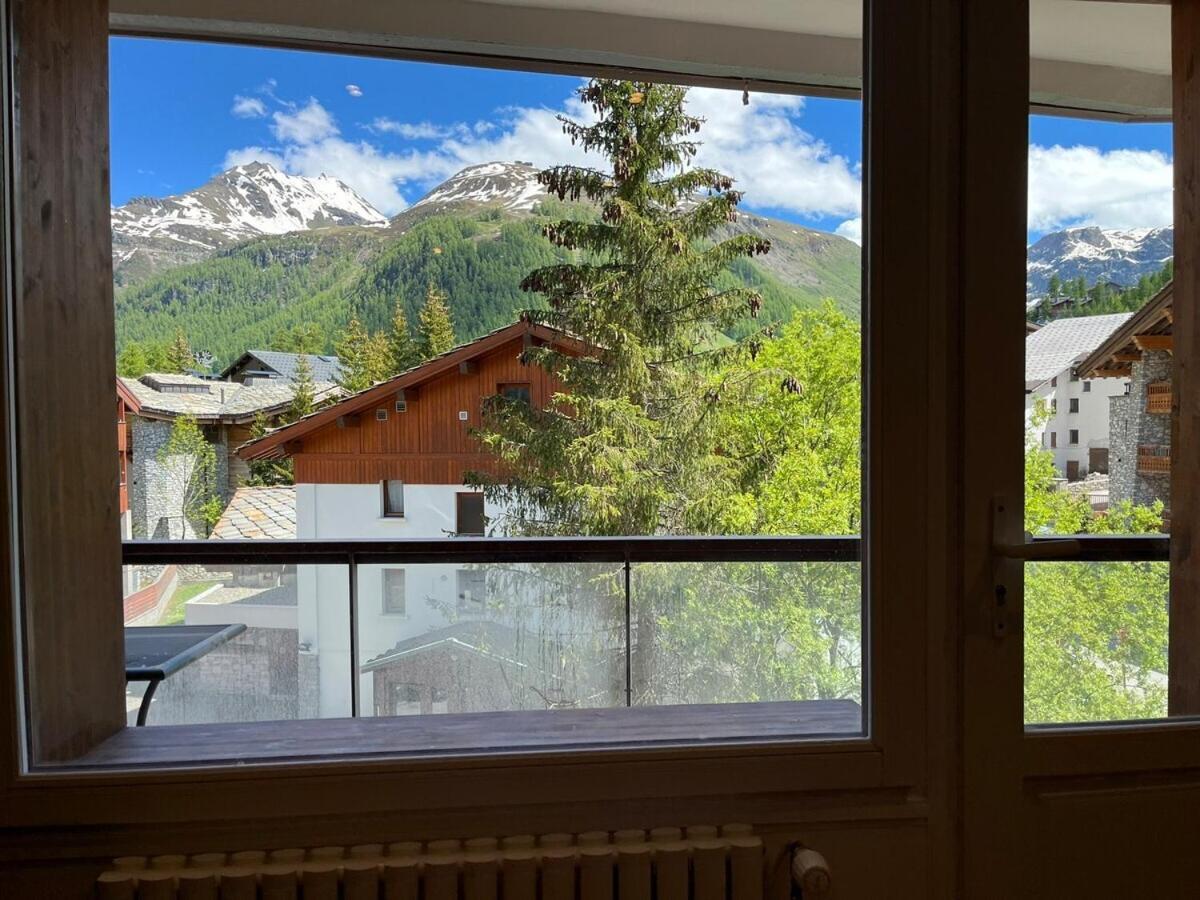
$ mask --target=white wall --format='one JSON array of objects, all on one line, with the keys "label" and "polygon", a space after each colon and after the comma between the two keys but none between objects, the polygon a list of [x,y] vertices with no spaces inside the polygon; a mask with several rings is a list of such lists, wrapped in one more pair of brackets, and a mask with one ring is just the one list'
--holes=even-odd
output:
[{"label": "white wall", "polygon": [[[470,490],[456,485],[405,485],[405,517],[384,517],[380,484],[300,484],[296,486],[297,538],[389,539],[436,538],[452,539],[456,523],[456,494]],[[360,565],[358,571],[359,664],[390,650],[398,641],[440,628],[458,619],[458,565],[422,565],[404,566]],[[349,716],[351,707],[348,576],[343,566],[298,566],[299,639],[319,654],[320,688],[320,716]],[[404,568],[406,607],[404,616],[383,612],[383,569]],[[373,677],[369,674],[360,679],[360,711],[365,716],[374,712]],[[496,506],[485,503],[485,515],[494,520],[500,511]]]},{"label": "white wall", "polygon": [[[1031,415],[1036,401],[1041,398],[1049,406],[1056,400],[1056,410],[1037,433],[1042,447],[1052,452],[1055,465],[1061,475],[1066,478],[1067,461],[1078,461],[1080,478],[1087,474],[1089,466],[1089,448],[1109,448],[1109,397],[1124,395],[1129,380],[1110,378],[1071,381],[1070,367],[1057,374],[1056,383],[1048,381],[1026,396],[1027,417]],[[1073,428],[1079,432],[1077,444],[1071,445],[1070,432]],[[1070,413],[1071,399],[1078,399],[1079,412]],[[1050,433],[1057,433],[1057,447],[1051,448]],[[1089,383],[1091,390],[1084,390]]]}]

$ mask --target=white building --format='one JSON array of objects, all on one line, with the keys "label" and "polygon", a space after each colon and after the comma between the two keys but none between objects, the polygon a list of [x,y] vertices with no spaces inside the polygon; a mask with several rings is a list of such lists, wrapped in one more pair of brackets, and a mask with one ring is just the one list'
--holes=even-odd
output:
[{"label": "white building", "polygon": [[1104,474],[1108,473],[1109,433],[1109,397],[1123,395],[1128,389],[1128,379],[1083,379],[1076,374],[1075,366],[1127,320],[1130,313],[1057,319],[1026,336],[1026,421],[1032,424],[1038,401],[1045,401],[1049,418],[1035,426],[1035,434],[1042,447],[1052,452],[1058,472],[1069,481],[1079,480],[1091,473]]}]

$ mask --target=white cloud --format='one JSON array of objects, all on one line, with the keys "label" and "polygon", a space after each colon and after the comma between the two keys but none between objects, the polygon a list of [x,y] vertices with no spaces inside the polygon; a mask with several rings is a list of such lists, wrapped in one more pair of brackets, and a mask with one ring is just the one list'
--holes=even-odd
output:
[{"label": "white cloud", "polygon": [[861,246],[862,242],[862,218],[860,216],[841,222],[835,230],[835,233]]},{"label": "white cloud", "polygon": [[309,144],[338,134],[338,129],[331,114],[314,98],[310,98],[307,104],[302,107],[291,104],[288,109],[275,112],[272,117],[273,121],[272,131],[277,139],[284,142],[292,142],[300,144]]},{"label": "white cloud", "polygon": [[345,85],[345,90],[349,96],[357,98],[363,96],[363,89],[358,85],[352,83]]},{"label": "white cloud", "polygon": [[231,111],[234,116],[241,118],[260,118],[265,116],[267,111],[265,105],[261,99],[239,95],[235,95]]},{"label": "white cloud", "polygon": [[1170,158],[1159,151],[1119,149],[1104,151],[1088,146],[1031,146],[1029,152],[1028,228],[1035,231],[1049,231],[1077,225],[1096,225],[1109,228],[1155,227],[1170,224],[1173,217],[1172,200],[1173,166]]},{"label": "white cloud", "polygon": [[378,117],[365,127],[374,133],[395,134],[407,140],[441,140],[457,135],[461,136],[473,134],[472,129],[463,123],[457,123],[447,126],[435,124],[427,121],[414,123],[397,121],[386,117]]}]

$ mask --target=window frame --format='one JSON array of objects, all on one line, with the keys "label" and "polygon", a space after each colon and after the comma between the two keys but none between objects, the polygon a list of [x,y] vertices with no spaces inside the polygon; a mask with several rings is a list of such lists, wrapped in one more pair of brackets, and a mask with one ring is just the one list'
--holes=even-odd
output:
[{"label": "window frame", "polygon": [[[458,491],[455,495],[456,515],[455,534],[461,536],[486,536],[487,520],[483,493],[478,491]],[[478,497],[480,529],[476,531],[467,531],[462,529],[463,519],[463,509],[464,503],[469,497],[473,503]]]},{"label": "window frame", "polygon": [[[400,479],[384,479],[380,481],[381,489],[381,517],[387,519],[405,519],[405,514],[406,486],[404,481]],[[390,488],[391,484],[399,484],[401,502],[399,510],[395,510],[392,505]]]},{"label": "window frame", "polygon": [[[381,607],[381,615],[399,618],[407,618],[408,614],[407,605],[407,579],[406,570],[402,567],[384,567],[380,571]],[[391,599],[389,595],[389,581],[394,578],[399,575],[401,598],[400,610],[391,608]]]},{"label": "window frame", "polygon": [[[635,796],[659,781],[659,761],[687,768],[688,790],[704,792],[730,779],[729,764],[781,789],[885,787],[912,788],[926,784],[923,763],[928,732],[910,727],[914,716],[945,700],[931,687],[919,651],[930,637],[926,629],[943,620],[942,593],[948,589],[927,569],[924,553],[946,554],[954,531],[937,526],[952,505],[945,502],[950,489],[940,479],[954,451],[948,433],[952,354],[905,358],[909,354],[883,354],[883,347],[906,348],[930,339],[943,340],[958,298],[948,271],[931,257],[948,258],[957,242],[948,226],[956,219],[957,176],[936,164],[912,165],[916,157],[925,158],[956,118],[953,110],[924,105],[915,121],[908,96],[933,96],[927,89],[943,72],[947,57],[928,48],[930,34],[942,49],[958,47],[956,41],[933,28],[927,17],[898,15],[872,0],[877,16],[868,16],[864,41],[874,59],[889,59],[889,78],[880,73],[884,67],[865,65],[864,102],[864,442],[863,616],[864,620],[863,694],[869,710],[863,737],[644,748],[604,747],[529,755],[504,763],[515,768],[552,758],[567,766],[591,763],[625,767],[631,778],[611,795]],[[593,59],[571,60],[569,51],[556,51],[553,63],[474,52],[344,42],[275,32],[274,42],[281,45],[417,59],[568,72],[628,74],[628,65],[610,67]],[[810,92],[788,82],[650,68],[645,75],[684,83],[717,84],[736,89]],[[288,771],[311,764],[330,766],[347,774],[379,772],[379,764],[328,756],[289,764]],[[406,758],[401,767],[405,776],[428,765],[452,768],[471,764],[469,757]],[[882,585],[889,585],[888,610],[910,609],[910,614],[889,616],[886,631],[880,633]],[[131,790],[146,780],[148,773],[121,770],[110,777]],[[136,33],[196,37],[192,32],[158,23]],[[31,782],[50,776],[42,763],[30,767],[22,756],[21,777]],[[888,212],[922,207],[923,229]],[[52,769],[60,784],[83,777],[67,766]],[[892,152],[888,137],[903,133],[910,150]],[[915,434],[923,463],[915,473],[909,462]],[[227,771],[202,767],[206,777],[223,780]],[[179,777],[172,769],[163,783],[176,786]],[[236,27],[219,36],[237,40]],[[926,390],[912,391],[913,382],[924,383]],[[252,761],[241,772],[260,771]]]}]

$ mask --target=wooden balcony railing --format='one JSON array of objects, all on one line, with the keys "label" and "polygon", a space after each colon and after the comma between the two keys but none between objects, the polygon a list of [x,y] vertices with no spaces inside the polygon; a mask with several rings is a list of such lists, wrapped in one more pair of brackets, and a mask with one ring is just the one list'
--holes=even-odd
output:
[{"label": "wooden balcony railing", "polygon": [[1146,412],[1152,414],[1170,414],[1172,405],[1172,387],[1170,381],[1161,381],[1147,385]]},{"label": "wooden balcony railing", "polygon": [[1171,469],[1170,446],[1152,445],[1143,445],[1138,447],[1137,470],[1139,474],[1169,474]]}]

